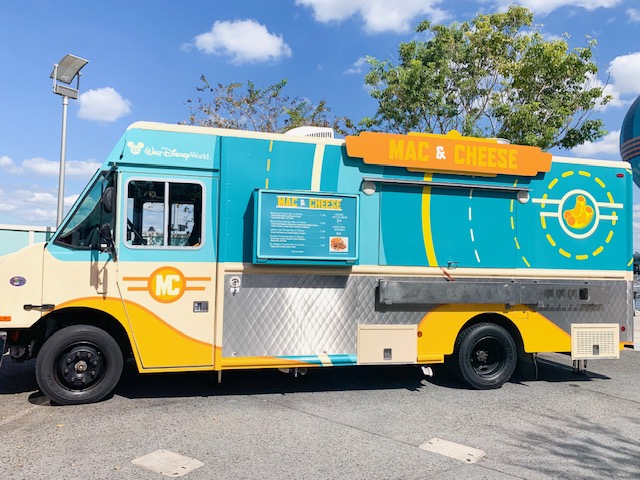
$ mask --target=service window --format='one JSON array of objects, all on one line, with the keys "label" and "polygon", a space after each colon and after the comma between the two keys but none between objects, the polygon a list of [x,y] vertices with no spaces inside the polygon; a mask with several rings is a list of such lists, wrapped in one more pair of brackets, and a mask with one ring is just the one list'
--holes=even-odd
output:
[{"label": "service window", "polygon": [[202,242],[202,211],[203,189],[201,184],[195,183],[139,180],[129,181],[127,188],[127,223],[125,243],[129,246],[150,247],[160,248],[167,247],[180,248],[199,247]]}]

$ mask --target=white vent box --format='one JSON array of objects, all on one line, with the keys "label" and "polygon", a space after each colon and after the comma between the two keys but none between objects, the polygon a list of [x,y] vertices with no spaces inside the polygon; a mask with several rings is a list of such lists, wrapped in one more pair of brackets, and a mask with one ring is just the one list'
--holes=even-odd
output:
[{"label": "white vent box", "polygon": [[358,325],[357,340],[357,364],[417,364],[417,325],[367,325]]},{"label": "white vent box", "polygon": [[615,324],[571,324],[571,354],[573,360],[592,359],[610,359],[619,358],[620,354],[619,331],[619,325]]}]

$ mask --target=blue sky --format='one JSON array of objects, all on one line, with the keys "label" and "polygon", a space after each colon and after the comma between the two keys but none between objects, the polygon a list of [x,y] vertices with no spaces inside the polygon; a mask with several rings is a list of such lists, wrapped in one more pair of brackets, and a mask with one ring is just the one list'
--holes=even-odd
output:
[{"label": "blue sky", "polygon": [[[112,0],[108,2],[24,0],[0,3],[0,208],[0,224],[55,225],[62,110],[61,97],[53,94],[50,76],[54,64],[69,52],[89,60],[81,79],[79,101],[69,101],[65,203],[68,210],[86,182],[132,121],[144,120],[176,123],[188,119],[187,99],[194,97],[202,73],[213,83],[245,82],[250,80],[262,87],[287,78],[286,93],[316,102],[325,98],[335,115],[346,115],[356,120],[374,114],[376,105],[364,89],[365,55],[393,61],[399,44],[415,38],[414,27],[423,19],[446,23],[469,20],[479,13],[492,13],[518,2],[534,11],[536,23],[550,40],[568,32],[571,47],[585,46],[587,35],[599,41],[595,51],[600,77],[615,101],[594,115],[604,119],[610,134],[601,141],[561,154],[619,160],[618,136],[622,121],[632,101],[640,94],[640,0],[385,0],[236,0],[232,2],[205,0]],[[640,232],[640,198],[634,207],[636,232]],[[635,249],[640,249],[640,235],[636,233]]]}]

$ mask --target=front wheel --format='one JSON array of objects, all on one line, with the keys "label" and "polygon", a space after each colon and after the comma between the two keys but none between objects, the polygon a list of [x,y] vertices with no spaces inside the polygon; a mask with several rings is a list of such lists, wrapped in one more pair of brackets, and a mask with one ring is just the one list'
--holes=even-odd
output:
[{"label": "front wheel", "polygon": [[73,325],[62,329],[53,334],[44,344],[37,357],[36,370],[36,378],[41,391],[54,402],[63,405],[81,404],[96,402],[107,396],[117,385],[123,370],[123,354],[117,342],[106,331],[90,325]]},{"label": "front wheel", "polygon": [[498,325],[490,323],[480,323],[467,328],[460,334],[456,346],[457,360],[462,378],[472,387],[478,389],[490,389],[499,388],[510,379],[515,369],[517,361],[517,350],[515,342],[507,330]]}]

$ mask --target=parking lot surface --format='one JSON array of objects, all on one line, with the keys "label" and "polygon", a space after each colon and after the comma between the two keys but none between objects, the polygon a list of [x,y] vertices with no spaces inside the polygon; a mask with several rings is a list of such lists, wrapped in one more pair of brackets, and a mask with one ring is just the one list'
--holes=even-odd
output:
[{"label": "parking lot surface", "polygon": [[[426,378],[416,367],[357,367],[310,370],[306,376],[296,378],[276,371],[249,371],[225,372],[220,386],[214,374],[138,375],[130,364],[112,398],[96,404],[68,407],[53,406],[36,388],[33,362],[13,365],[7,357],[0,370],[0,470],[9,479],[160,479],[169,477],[132,462],[158,450],[188,457],[199,465],[181,477],[187,479],[565,479],[640,478],[640,351],[621,351],[621,359],[589,362],[586,375],[573,374],[568,356],[552,354],[539,357],[537,380],[513,380],[499,390],[473,391],[437,368],[433,378]],[[420,448],[434,439],[482,451],[484,455],[474,463]]]}]

